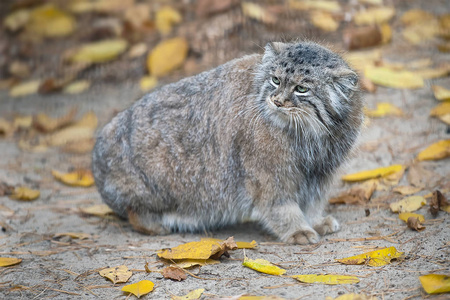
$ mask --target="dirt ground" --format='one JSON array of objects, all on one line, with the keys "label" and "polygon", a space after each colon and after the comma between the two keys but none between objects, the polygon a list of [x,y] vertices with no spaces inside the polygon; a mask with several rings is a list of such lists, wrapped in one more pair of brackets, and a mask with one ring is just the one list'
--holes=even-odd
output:
[{"label": "dirt ground", "polygon": [[[43,153],[31,153],[20,150],[14,138],[0,138],[0,181],[13,185],[25,185],[40,189],[41,195],[36,201],[24,202],[0,196],[0,256],[22,258],[22,263],[9,267],[0,267],[0,299],[124,299],[128,296],[120,290],[124,284],[114,284],[97,273],[103,268],[125,265],[134,273],[127,283],[134,283],[146,279],[155,282],[155,290],[141,299],[169,299],[173,295],[181,296],[197,288],[206,289],[201,299],[237,299],[239,295],[271,295],[289,299],[323,299],[349,293],[362,293],[382,299],[448,299],[448,294],[431,296],[426,294],[419,281],[419,276],[431,273],[450,274],[450,215],[442,211],[436,217],[432,216],[427,205],[416,211],[425,216],[425,230],[419,232],[409,229],[389,208],[389,204],[405,197],[390,190],[376,191],[369,202],[357,205],[329,205],[328,210],[343,226],[339,232],[325,236],[317,245],[301,246],[280,243],[256,224],[245,224],[210,233],[196,234],[174,234],[166,236],[146,236],[136,232],[125,222],[113,217],[103,218],[82,214],[78,208],[102,203],[96,188],[68,187],[54,180],[50,170],[68,171],[75,168],[90,168],[90,155],[67,154],[54,147]],[[397,106],[404,112],[404,116],[370,119],[363,130],[357,147],[348,164],[341,169],[343,174],[396,164],[422,166],[431,176],[424,176],[423,189],[416,195],[426,195],[438,189],[450,199],[450,158],[436,161],[414,162],[417,153],[433,142],[450,138],[450,128],[439,120],[429,117],[430,110],[437,105],[430,85],[450,86],[450,76],[442,78],[427,80],[424,88],[413,90],[379,87],[375,93],[365,95],[366,105],[372,107],[381,102],[388,102]],[[54,116],[62,115],[72,107],[77,106],[79,115],[92,110],[99,117],[99,129],[117,112],[127,107],[142,95],[136,80],[127,80],[119,83],[99,83],[83,94],[73,95],[53,94],[11,98],[6,91],[0,91],[0,117],[7,118],[17,114],[28,115],[42,111]],[[158,272],[147,273],[144,268],[147,262],[152,269],[162,268],[163,264],[156,256],[157,249],[168,248],[205,237],[225,239],[232,236],[238,241],[256,241],[259,246],[255,249],[230,251],[230,258],[222,257],[221,263],[190,270],[194,275],[181,282],[166,279]],[[437,63],[448,61],[450,55],[426,46],[413,49],[406,43],[398,42],[394,34],[394,43],[384,48],[383,55],[396,61],[407,62],[414,59],[430,57]],[[404,253],[403,257],[383,267],[338,264],[335,260],[380,248],[392,246]],[[322,285],[301,283],[288,276],[298,274],[340,274],[360,277],[360,283],[345,285]],[[287,270],[286,277],[262,274],[242,266],[244,255],[252,259],[263,258]],[[450,10],[450,2],[432,1],[427,8],[437,13]],[[81,240],[67,237],[54,237],[60,232],[78,232],[90,234],[89,238]],[[335,196],[351,187],[337,178],[330,196]],[[409,185],[407,170],[399,185]],[[405,4],[398,0],[399,7]]]}]

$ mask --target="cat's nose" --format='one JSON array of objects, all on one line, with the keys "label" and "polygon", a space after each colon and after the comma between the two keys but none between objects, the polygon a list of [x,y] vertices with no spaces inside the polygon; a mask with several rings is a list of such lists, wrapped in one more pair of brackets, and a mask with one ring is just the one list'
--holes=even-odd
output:
[{"label": "cat's nose", "polygon": [[281,102],[278,100],[274,100],[274,104],[278,107],[282,107],[283,106],[283,102]]}]

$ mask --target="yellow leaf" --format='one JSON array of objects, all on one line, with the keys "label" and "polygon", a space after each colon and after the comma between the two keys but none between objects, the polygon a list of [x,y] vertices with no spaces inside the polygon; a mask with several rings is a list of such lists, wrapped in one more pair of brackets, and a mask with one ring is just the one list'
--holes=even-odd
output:
[{"label": "yellow leaf", "polygon": [[171,299],[174,300],[191,300],[198,299],[200,298],[204,291],[204,289],[196,289],[183,296],[171,296]]},{"label": "yellow leaf", "polygon": [[160,42],[151,52],[148,56],[147,61],[147,66],[149,70],[151,75],[158,77],[164,76],[169,73],[173,70],[181,66],[184,62],[186,58],[188,50],[188,45],[187,41],[183,38],[178,37]]},{"label": "yellow leaf", "polygon": [[14,190],[14,191],[10,196],[11,199],[22,200],[27,201],[31,201],[37,199],[40,195],[40,191],[38,190],[33,190],[26,187],[16,187]]},{"label": "yellow leaf", "polygon": [[106,268],[98,272],[103,277],[107,278],[113,282],[114,284],[127,282],[130,277],[132,276],[132,272],[128,270],[128,267],[124,265],[120,265],[120,266],[110,268]]},{"label": "yellow leaf", "polygon": [[51,4],[46,4],[35,9],[31,11],[30,19],[26,26],[26,31],[32,34],[52,38],[68,36],[75,30],[76,24],[75,18],[68,14],[60,10]]},{"label": "yellow leaf", "polygon": [[85,187],[89,187],[93,185],[94,183],[94,179],[91,171],[89,170],[79,170],[72,172],[68,173],[64,173],[54,170],[52,170],[52,174],[56,179],[65,184],[71,186]]},{"label": "yellow leaf", "polygon": [[240,241],[236,242],[238,249],[250,249],[254,248],[258,246],[256,242],[256,241],[253,240],[252,242],[244,242]]},{"label": "yellow leaf", "polygon": [[33,117],[31,116],[16,116],[14,119],[13,126],[16,128],[27,129],[31,127],[33,121]]},{"label": "yellow leaf", "polygon": [[407,71],[396,71],[385,67],[367,66],[364,70],[364,75],[376,84],[388,87],[397,88],[404,88],[413,89],[420,88],[424,86],[424,82],[422,77],[411,72]]},{"label": "yellow leaf", "polygon": [[141,78],[139,84],[142,92],[147,92],[156,87],[158,83],[158,81],[156,77],[152,76],[145,76]]},{"label": "yellow leaf", "polygon": [[381,102],[382,103],[377,103],[377,106],[375,110],[365,109],[365,114],[369,117],[375,118],[387,116],[387,115],[402,116],[403,114],[402,110],[395,106],[389,103]]},{"label": "yellow leaf", "polygon": [[73,2],[71,6],[70,5],[70,10],[75,13],[97,12],[102,13],[119,13],[124,11],[128,8],[134,4],[135,0],[98,0],[94,1],[86,0],[77,0]]},{"label": "yellow leaf", "polygon": [[390,42],[392,39],[392,29],[390,25],[386,23],[382,24],[381,23],[380,27],[382,38],[382,44],[386,44]]},{"label": "yellow leaf", "polygon": [[445,115],[450,113],[450,102],[444,102],[433,108],[430,113],[430,116],[440,116]]},{"label": "yellow leaf", "polygon": [[344,284],[350,284],[357,283],[360,281],[358,277],[353,276],[341,275],[323,275],[311,274],[309,275],[296,275],[290,276],[301,282],[308,283],[319,283],[331,285]]},{"label": "yellow leaf", "polygon": [[29,21],[30,17],[30,11],[25,9],[20,9],[18,10],[13,12],[4,18],[3,25],[9,30],[13,32],[15,32],[19,30],[25,26]]},{"label": "yellow leaf", "polygon": [[176,266],[185,269],[195,266],[202,266],[216,264],[220,263],[220,261],[211,259],[187,259],[185,260],[177,260],[176,262]]},{"label": "yellow leaf", "polygon": [[376,63],[380,61],[381,61],[381,52],[378,48],[374,50],[368,51],[360,51],[356,52],[348,53],[344,55],[345,58],[352,67],[358,70],[362,71],[368,66],[372,66]]},{"label": "yellow leaf", "polygon": [[247,296],[243,295],[245,296],[241,296],[236,300],[284,300],[286,299],[276,296]]},{"label": "yellow leaf", "polygon": [[450,276],[446,275],[434,274],[427,274],[429,275],[420,276],[419,278],[422,285],[425,291],[429,294],[447,293],[450,292]]},{"label": "yellow leaf", "polygon": [[47,137],[47,141],[48,145],[53,146],[63,146],[69,143],[76,142],[82,140],[93,138],[95,132],[94,128],[79,126],[70,126],[62,129],[58,131]]},{"label": "yellow leaf", "polygon": [[208,259],[212,256],[222,252],[222,253],[228,250],[236,249],[237,247],[233,239],[229,238],[228,240],[222,242],[221,240],[213,239],[202,239],[201,241],[193,242],[186,243],[170,249],[163,250],[159,250],[157,254],[159,257],[167,259],[197,259],[204,260]]},{"label": "yellow leaf", "polygon": [[103,217],[110,214],[113,214],[114,212],[108,205],[104,204],[100,204],[98,205],[93,205],[88,207],[80,208],[80,211],[83,213],[96,216]]},{"label": "yellow leaf", "polygon": [[63,92],[63,93],[70,94],[78,94],[83,92],[89,89],[90,85],[91,85],[90,81],[86,80],[79,80],[71,83],[64,87]]},{"label": "yellow leaf", "polygon": [[339,26],[339,23],[334,19],[330,13],[323,12],[319,11],[315,12],[311,12],[311,21],[314,26],[325,31],[331,32],[336,31]]},{"label": "yellow leaf", "polygon": [[383,266],[389,264],[391,260],[401,257],[403,254],[403,252],[398,252],[395,247],[388,247],[390,248],[385,248],[350,257],[336,260],[341,263],[350,265],[367,264],[371,266]]},{"label": "yellow leaf", "polygon": [[394,17],[395,13],[395,9],[392,7],[373,7],[375,8],[370,8],[364,11],[359,12],[354,15],[354,20],[355,24],[359,25],[382,24],[387,22]]},{"label": "yellow leaf", "polygon": [[274,16],[264,8],[261,6],[255,3],[247,2],[242,2],[241,5],[242,11],[244,15],[261,22],[270,24],[276,22],[276,20]]},{"label": "yellow leaf", "polygon": [[63,151],[69,153],[83,154],[92,152],[93,149],[95,144],[95,139],[91,138],[87,138],[89,139],[83,139],[68,143],[62,148]]},{"label": "yellow leaf", "polygon": [[405,25],[415,24],[421,22],[428,20],[432,20],[436,18],[435,17],[434,15],[426,11],[419,9],[411,9],[403,14],[400,20]]},{"label": "yellow leaf", "polygon": [[154,285],[154,283],[148,280],[141,280],[139,282],[122,287],[122,291],[131,293],[135,295],[135,296],[139,298],[144,295],[149,293],[149,292],[153,291]]},{"label": "yellow leaf", "polygon": [[435,37],[439,32],[439,25],[436,19],[427,20],[412,24],[408,26],[403,30],[402,34],[404,39],[413,44],[417,45],[425,41],[427,41]]},{"label": "yellow leaf", "polygon": [[438,117],[439,119],[440,120],[445,123],[445,124],[450,125],[450,113],[448,114],[442,115]]},{"label": "yellow leaf", "polygon": [[405,222],[405,224],[408,220],[408,218],[412,217],[417,218],[420,223],[423,223],[425,220],[424,216],[420,214],[413,213],[407,212],[406,212],[399,213],[399,219]]},{"label": "yellow leaf", "polygon": [[[350,294],[346,294],[339,296],[333,300],[378,300],[377,299],[377,298],[372,296],[368,296],[364,294],[358,294],[352,293]],[[328,300],[327,298],[326,300]],[[332,300],[334,299],[330,299]]]},{"label": "yellow leaf", "polygon": [[20,97],[29,95],[37,93],[41,82],[40,80],[32,80],[26,82],[15,85],[11,88],[9,92],[9,96],[14,97]]},{"label": "yellow leaf", "polygon": [[401,165],[391,165],[391,166],[373,169],[372,170],[364,171],[347,175],[343,176],[342,180],[350,182],[360,181],[377,178],[381,177],[385,177],[392,174],[403,171],[403,166]]},{"label": "yellow leaf", "polygon": [[91,235],[87,233],[68,232],[67,232],[63,232],[65,233],[59,233],[54,235],[53,237],[56,238],[64,236],[67,236],[74,239],[78,239],[82,240],[91,238]]},{"label": "yellow leaf", "polygon": [[433,85],[432,88],[434,95],[435,98],[440,101],[450,101],[450,90],[438,85]]},{"label": "yellow leaf", "polygon": [[341,11],[341,7],[339,3],[340,2],[335,1],[313,0],[290,0],[289,3],[290,8],[291,8],[299,10],[318,10],[330,12],[339,12]]},{"label": "yellow leaf", "polygon": [[450,70],[450,64],[442,64],[441,66],[434,68],[419,69],[414,71],[414,74],[421,77],[423,79],[432,79],[436,78],[445,77],[449,74]]},{"label": "yellow leaf", "polygon": [[436,160],[443,159],[450,156],[450,139],[448,140],[442,140],[435,143],[431,145],[422,151],[418,154],[417,158],[419,161],[428,160]]},{"label": "yellow leaf", "polygon": [[159,9],[156,15],[156,26],[158,30],[161,34],[165,35],[169,34],[172,30],[173,25],[180,23],[182,21],[182,17],[179,12],[172,8],[168,6],[164,6],[166,7],[162,7],[160,10]]},{"label": "yellow leaf", "polygon": [[390,204],[390,209],[391,207],[392,212],[409,212],[416,211],[427,203],[424,197],[420,196],[411,196]]},{"label": "yellow leaf", "polygon": [[421,187],[407,186],[398,186],[393,189],[393,192],[395,192],[399,193],[403,195],[409,195],[414,194],[422,190],[422,188]]},{"label": "yellow leaf", "polygon": [[91,128],[96,129],[96,128],[98,124],[98,119],[94,112],[90,111],[83,115],[74,125],[75,126],[83,127],[87,127]]},{"label": "yellow leaf", "polygon": [[125,51],[128,45],[127,41],[123,39],[108,39],[100,41],[86,44],[77,49],[73,54],[68,57],[69,61],[73,62],[82,63],[101,63],[113,60],[117,58],[121,54]]},{"label": "yellow leaf", "polygon": [[33,125],[38,129],[45,132],[49,132],[53,131],[70,123],[73,121],[77,112],[77,109],[73,108],[65,115],[61,117],[57,118],[53,118],[43,113],[40,113],[34,116],[33,121]]},{"label": "yellow leaf", "polygon": [[287,271],[274,265],[268,261],[263,259],[254,259],[256,260],[246,258],[245,256],[244,260],[243,265],[247,267],[257,271],[260,272],[273,275],[281,275],[283,274]]},{"label": "yellow leaf", "polygon": [[22,259],[7,257],[0,257],[0,267],[5,267],[13,265],[18,264],[22,261]]}]

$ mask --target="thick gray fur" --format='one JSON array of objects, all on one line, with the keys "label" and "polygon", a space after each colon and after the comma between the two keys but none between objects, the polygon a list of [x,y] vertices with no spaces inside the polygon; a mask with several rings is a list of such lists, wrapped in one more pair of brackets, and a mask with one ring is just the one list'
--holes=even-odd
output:
[{"label": "thick gray fur", "polygon": [[[214,69],[163,87],[146,95],[128,109],[120,113],[100,132],[93,154],[93,171],[98,189],[104,201],[120,216],[129,220],[135,229],[150,234],[165,234],[175,231],[204,231],[254,219],[284,242],[303,244],[318,242],[318,236],[339,230],[339,223],[331,216],[323,216],[327,191],[337,169],[347,157],[359,133],[363,118],[362,105],[357,76],[338,54],[313,42],[293,43],[271,43],[266,46],[264,55],[252,55],[233,60]],[[298,85],[310,89],[305,93],[295,92]],[[273,76],[280,80],[277,87],[273,82]]]}]

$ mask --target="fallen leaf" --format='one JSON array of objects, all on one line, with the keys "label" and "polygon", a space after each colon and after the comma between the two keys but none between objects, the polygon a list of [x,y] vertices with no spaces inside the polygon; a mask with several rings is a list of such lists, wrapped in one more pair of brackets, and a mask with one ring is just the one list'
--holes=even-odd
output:
[{"label": "fallen leaf", "polygon": [[76,22],[74,17],[60,10],[52,4],[46,4],[32,10],[29,17],[29,21],[26,25],[26,30],[29,34],[52,38],[63,37],[67,36],[74,32],[76,26]]},{"label": "fallen leaf", "polygon": [[450,42],[446,41],[448,42],[443,42],[437,45],[438,50],[441,52],[445,53],[449,53],[450,51]]},{"label": "fallen leaf", "polygon": [[419,161],[428,160],[437,160],[446,158],[450,156],[450,139],[448,140],[442,140],[435,143],[429,146],[418,154],[417,158]]},{"label": "fallen leaf", "polygon": [[0,267],[5,267],[18,264],[22,262],[22,259],[9,257],[0,257]]},{"label": "fallen leaf", "polygon": [[223,0],[219,1],[213,0],[200,0],[196,1],[196,13],[198,16],[203,17],[217,13],[229,10],[240,2],[239,0]]},{"label": "fallen leaf", "polygon": [[351,294],[346,294],[339,296],[336,298],[326,297],[326,299],[324,300],[377,300],[379,299],[373,296],[368,296],[364,294],[360,294],[350,293]]},{"label": "fallen leaf", "polygon": [[415,218],[420,222],[422,223],[425,222],[425,219],[423,215],[414,213],[406,212],[401,212],[403,213],[399,213],[398,217],[403,221],[406,223],[410,217],[414,217]]},{"label": "fallen leaf", "polygon": [[408,168],[408,173],[407,177],[410,184],[414,186],[424,188],[428,186],[432,186],[439,178],[438,174],[432,171],[426,169],[422,166],[420,164],[416,164],[411,166]]},{"label": "fallen leaf", "polygon": [[434,19],[430,20],[426,20],[408,26],[402,31],[402,35],[404,39],[413,44],[417,45],[424,42],[434,38],[439,32],[439,25],[438,20]]},{"label": "fallen leaf", "polygon": [[440,101],[450,101],[450,90],[445,88],[441,86],[436,85],[432,85],[432,88],[434,95],[435,98]]},{"label": "fallen leaf", "polygon": [[133,6],[129,7],[125,12],[124,16],[124,20],[134,28],[132,29],[138,29],[146,25],[146,21],[147,23],[150,18],[150,8],[148,4],[144,3],[138,3]]},{"label": "fallen leaf", "polygon": [[383,86],[395,88],[405,88],[412,89],[421,88],[425,85],[422,77],[413,73],[409,71],[399,71],[389,69],[391,68],[371,66],[370,65],[365,67],[364,71],[364,75],[376,84]]},{"label": "fallen leaf", "polygon": [[427,274],[429,275],[424,275],[419,277],[419,279],[425,291],[429,294],[433,294],[446,293],[450,292],[450,276],[446,275],[434,274]]},{"label": "fallen leaf", "polygon": [[220,263],[220,261],[211,259],[187,259],[185,260],[177,260],[176,262],[176,266],[185,269],[195,266],[202,266],[216,264]]},{"label": "fallen leaf", "polygon": [[450,125],[450,113],[448,114],[442,115],[438,117],[439,119],[440,120],[445,123],[445,124]]},{"label": "fallen leaf", "polygon": [[109,61],[114,60],[126,50],[128,45],[127,41],[123,39],[108,39],[100,41],[85,44],[80,47],[76,50],[70,55],[68,55],[68,60],[74,63],[101,63]]},{"label": "fallen leaf", "polygon": [[424,197],[420,196],[409,196],[411,197],[404,198],[401,200],[390,204],[390,209],[391,207],[392,212],[409,212],[416,211],[427,203]]},{"label": "fallen leaf", "polygon": [[427,227],[422,226],[421,222],[420,221],[417,217],[413,217],[413,216],[408,218],[406,223],[409,228],[417,231],[421,231],[425,229]]},{"label": "fallen leaf", "polygon": [[415,24],[421,22],[435,19],[434,15],[426,11],[419,9],[411,9],[404,13],[400,19],[400,20],[403,24],[404,25],[408,25]]},{"label": "fallen leaf", "polygon": [[31,201],[37,199],[40,195],[40,191],[38,190],[34,190],[26,187],[20,186],[22,187],[16,187],[13,192],[9,197],[16,200]]},{"label": "fallen leaf", "polygon": [[148,48],[146,44],[142,42],[143,43],[138,43],[130,47],[129,51],[127,52],[127,56],[130,58],[136,58],[144,55],[148,50]]},{"label": "fallen leaf", "polygon": [[9,92],[9,96],[14,97],[21,97],[37,93],[41,82],[40,80],[32,80],[30,81],[24,82],[13,86],[10,90]]},{"label": "fallen leaf", "polygon": [[102,269],[104,270],[99,271],[99,274],[103,277],[107,278],[113,282],[114,284],[127,282],[132,275],[132,272],[128,270],[128,267],[124,265],[120,265],[120,266],[108,268]]},{"label": "fallen leaf", "polygon": [[335,13],[341,11],[341,7],[339,3],[340,2],[335,1],[313,0],[289,0],[289,7],[298,10],[317,10]]},{"label": "fallen leaf", "polygon": [[383,102],[376,104],[376,109],[374,110],[366,109],[364,110],[365,114],[369,117],[375,118],[387,116],[401,116],[403,115],[403,111],[399,108],[389,103]]},{"label": "fallen leaf", "polygon": [[86,80],[77,80],[79,81],[75,81],[65,86],[63,90],[63,93],[68,94],[79,94],[89,89],[91,84],[90,81]]},{"label": "fallen leaf", "polygon": [[71,142],[66,144],[62,147],[62,151],[69,153],[82,154],[88,153],[92,152],[93,149],[95,144],[95,139],[93,138],[86,138],[88,139],[83,139]]},{"label": "fallen leaf", "polygon": [[440,104],[432,109],[429,115],[433,117],[445,115],[450,113],[450,102],[444,102]]},{"label": "fallen leaf", "polygon": [[390,42],[392,39],[392,29],[390,25],[386,23],[382,24],[381,23],[380,27],[382,39],[382,44],[386,44]]},{"label": "fallen leaf", "polygon": [[4,182],[0,181],[0,197],[3,196],[7,195],[11,195],[14,191],[15,187]]},{"label": "fallen leaf", "polygon": [[87,127],[91,128],[96,129],[98,125],[98,119],[94,112],[90,111],[83,115],[74,125],[75,126],[83,127]]},{"label": "fallen leaf", "polygon": [[249,2],[242,2],[241,5],[242,11],[244,15],[252,19],[254,19],[263,23],[270,24],[276,23],[276,19],[273,14],[272,14],[263,7],[260,5],[255,3]]},{"label": "fallen leaf", "polygon": [[26,9],[19,9],[6,16],[4,20],[3,21],[3,25],[10,31],[15,32],[21,29],[29,22],[30,16],[30,11]]},{"label": "fallen leaf", "polygon": [[354,15],[354,20],[355,24],[360,25],[382,24],[390,21],[394,17],[395,13],[395,7],[374,7],[363,11],[359,12]]},{"label": "fallen leaf", "polygon": [[27,63],[18,60],[14,60],[16,61],[11,62],[8,69],[9,73],[14,76],[20,78],[25,78],[29,77],[30,73],[30,69]]},{"label": "fallen leaf", "polygon": [[407,186],[397,186],[391,191],[404,195],[411,195],[416,193],[422,190],[422,188],[421,187]]},{"label": "fallen leaf", "polygon": [[124,11],[128,8],[134,4],[135,0],[98,0],[94,1],[86,0],[79,0],[77,1],[72,1],[70,8],[71,11],[75,13],[97,12],[100,13],[119,13]]},{"label": "fallen leaf", "polygon": [[373,66],[377,63],[381,61],[381,52],[378,48],[374,50],[368,51],[363,51],[353,52],[345,54],[345,58],[352,67],[358,70],[363,71],[368,66]]},{"label": "fallen leaf", "polygon": [[439,210],[443,210],[448,212],[447,209],[450,205],[445,196],[438,190],[437,190],[432,193],[432,196],[430,202],[430,211],[433,216],[437,216]]},{"label": "fallen leaf", "polygon": [[370,199],[377,186],[377,180],[369,180],[361,184],[354,186],[349,190],[342,193],[337,197],[331,198],[328,203],[335,204],[362,204],[368,202]]},{"label": "fallen leaf", "polygon": [[358,277],[353,276],[341,275],[323,275],[312,274],[308,275],[296,275],[290,276],[301,282],[308,283],[318,283],[330,285],[345,284],[350,284],[357,283],[360,281]]},{"label": "fallen leaf", "polygon": [[170,259],[201,259],[205,260],[218,254],[222,254],[229,250],[233,250],[237,248],[232,237],[221,243],[222,242],[212,239],[204,239],[198,242],[191,242],[184,244],[178,246],[170,249],[163,250],[159,250],[157,254],[159,258]]},{"label": "fallen leaf", "polygon": [[169,267],[165,267],[162,271],[162,274],[164,277],[165,278],[174,280],[179,281],[185,280],[187,278],[187,274],[183,271],[183,269],[177,266],[167,266]]},{"label": "fallen leaf", "polygon": [[414,70],[414,74],[418,76],[422,77],[422,79],[431,79],[445,77],[450,73],[450,64],[443,64],[435,68],[429,68]]},{"label": "fallen leaf", "polygon": [[104,204],[100,204],[98,205],[93,205],[88,207],[84,207],[80,208],[80,211],[85,214],[98,216],[100,217],[104,217],[107,215],[114,214],[114,212],[108,205]]},{"label": "fallen leaf", "polygon": [[82,169],[73,172],[65,173],[60,172],[55,170],[52,170],[52,175],[59,181],[65,184],[70,186],[85,187],[89,187],[93,185],[94,183],[94,179],[91,171]]},{"label": "fallen leaf", "polygon": [[13,124],[2,118],[0,118],[0,136],[7,136],[5,137],[11,136],[14,132],[15,129],[14,128]]},{"label": "fallen leaf", "polygon": [[345,181],[351,182],[360,181],[377,178],[381,177],[385,177],[394,173],[401,172],[405,168],[401,165],[391,165],[391,166],[373,169],[371,170],[359,172],[343,176],[341,179]]},{"label": "fallen leaf", "polygon": [[151,75],[158,77],[164,76],[182,65],[186,58],[188,50],[188,45],[187,41],[183,38],[178,37],[160,42],[151,52],[148,56],[147,61],[147,66],[149,70]]},{"label": "fallen leaf", "polygon": [[151,90],[157,86],[158,82],[157,78],[153,76],[145,76],[141,78],[139,83],[141,91],[146,92],[150,91]]},{"label": "fallen leaf", "polygon": [[274,265],[268,261],[263,259],[254,259],[256,260],[246,258],[245,256],[243,263],[243,265],[256,271],[272,275],[281,275],[283,274],[287,271]]},{"label": "fallen leaf", "polygon": [[383,266],[389,264],[391,260],[396,259],[402,256],[404,252],[398,252],[395,247],[388,247],[390,248],[385,248],[369,252],[354,256],[346,258],[341,259],[337,259],[338,262],[345,264],[352,265],[367,264],[370,266],[376,266],[374,267]]},{"label": "fallen leaf", "polygon": [[57,118],[53,118],[43,113],[36,114],[33,118],[33,126],[37,129],[44,132],[51,132],[56,130],[57,129],[67,125],[73,122],[77,112],[77,108],[72,108],[67,114],[61,117]]},{"label": "fallen leaf", "polygon": [[31,127],[33,120],[33,116],[16,116],[14,119],[13,124],[14,128],[24,129],[28,129]]},{"label": "fallen leaf", "polygon": [[83,126],[69,126],[58,131],[47,137],[47,141],[48,145],[53,146],[64,146],[71,143],[93,138],[96,129],[92,128]]},{"label": "fallen leaf", "polygon": [[236,244],[238,249],[252,249],[257,247],[259,245],[256,243],[257,242],[253,240],[252,242],[247,242],[237,241]]},{"label": "fallen leaf", "polygon": [[78,239],[82,240],[91,238],[92,237],[91,235],[87,233],[69,232],[65,232],[63,233],[58,233],[53,236],[53,238],[57,238],[65,236],[67,236],[74,239]]},{"label": "fallen leaf", "polygon": [[142,281],[122,287],[122,291],[134,294],[135,296],[139,298],[144,295],[148,294],[149,292],[153,291],[154,285],[154,283],[148,280],[141,280]]},{"label": "fallen leaf", "polygon": [[172,31],[172,27],[177,24],[178,24],[182,21],[182,17],[180,13],[171,7],[169,6],[165,6],[158,10],[158,11],[156,15],[156,26],[158,30],[162,35],[166,35],[170,33]]},{"label": "fallen leaf", "polygon": [[343,33],[343,41],[346,49],[350,50],[354,50],[364,48],[372,47],[381,44],[383,40],[382,33],[380,27],[376,26],[365,26],[363,27],[359,27],[346,29]]},{"label": "fallen leaf", "polygon": [[171,299],[174,300],[190,300],[199,299],[203,293],[205,289],[196,289],[183,296],[171,296]]}]

